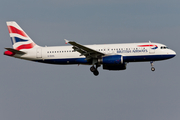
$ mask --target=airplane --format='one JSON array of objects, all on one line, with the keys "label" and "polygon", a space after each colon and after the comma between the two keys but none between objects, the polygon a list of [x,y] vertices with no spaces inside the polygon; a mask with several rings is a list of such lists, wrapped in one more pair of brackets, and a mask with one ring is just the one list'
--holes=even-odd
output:
[{"label": "airplane", "polygon": [[138,43],[133,43],[113,44],[109,44],[87,45],[83,45],[73,41],[71,41],[64,39],[66,44],[69,44],[73,46],[58,46],[46,47],[48,46],[42,47],[37,45],[23,30],[15,21],[8,21],[7,24],[13,48],[5,48],[7,51],[4,52],[4,56],[5,55],[26,60],[50,64],[64,65],[77,64],[87,65],[91,65],[90,70],[95,76],[99,75],[98,67],[102,66],[104,70],[125,70],[127,66],[127,63],[132,62],[150,62],[152,71],[155,71],[155,68],[153,66],[154,61],[157,61],[164,60],[172,58],[176,56],[176,52],[170,49],[165,45],[163,44],[150,42]]}]

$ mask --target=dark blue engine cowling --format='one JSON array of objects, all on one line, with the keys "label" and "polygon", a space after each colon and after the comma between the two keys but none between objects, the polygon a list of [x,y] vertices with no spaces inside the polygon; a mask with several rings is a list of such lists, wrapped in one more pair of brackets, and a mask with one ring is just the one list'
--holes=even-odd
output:
[{"label": "dark blue engine cowling", "polygon": [[113,55],[111,56],[106,56],[102,58],[102,64],[123,64],[123,56],[121,55]]},{"label": "dark blue engine cowling", "polygon": [[124,64],[103,64],[103,69],[108,70],[125,70],[126,68],[126,63],[122,63]]}]

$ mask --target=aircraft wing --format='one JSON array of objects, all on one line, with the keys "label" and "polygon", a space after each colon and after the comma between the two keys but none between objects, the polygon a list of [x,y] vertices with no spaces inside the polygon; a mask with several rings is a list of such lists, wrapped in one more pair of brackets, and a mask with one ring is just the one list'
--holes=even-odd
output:
[{"label": "aircraft wing", "polygon": [[96,50],[92,49],[80,44],[73,41],[69,41],[65,39],[64,39],[67,45],[67,43],[68,43],[72,45],[73,47],[71,48],[75,49],[73,50],[78,52],[81,53],[81,57],[83,55],[87,58],[85,59],[98,58],[105,55],[105,54]]}]

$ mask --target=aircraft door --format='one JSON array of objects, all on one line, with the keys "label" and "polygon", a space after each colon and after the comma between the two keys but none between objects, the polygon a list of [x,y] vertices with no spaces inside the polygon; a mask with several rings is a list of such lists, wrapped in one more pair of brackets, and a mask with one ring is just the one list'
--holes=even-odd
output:
[{"label": "aircraft door", "polygon": [[149,52],[150,54],[154,54],[155,52],[155,46],[150,46],[149,48]]},{"label": "aircraft door", "polygon": [[42,49],[41,48],[37,48],[36,51],[37,51],[36,54],[37,59],[38,58],[42,58]]}]

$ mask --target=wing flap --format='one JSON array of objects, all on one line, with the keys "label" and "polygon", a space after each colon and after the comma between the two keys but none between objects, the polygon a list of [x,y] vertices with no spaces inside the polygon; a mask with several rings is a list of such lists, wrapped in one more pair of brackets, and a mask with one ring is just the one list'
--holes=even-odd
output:
[{"label": "wing flap", "polygon": [[98,56],[102,56],[106,55],[103,53],[90,48],[80,44],[73,41],[69,41],[65,39],[66,45],[68,43],[72,45],[74,47],[71,47],[75,50],[73,51],[76,51],[82,54],[79,56],[86,56],[87,59],[96,58],[100,57]]}]

